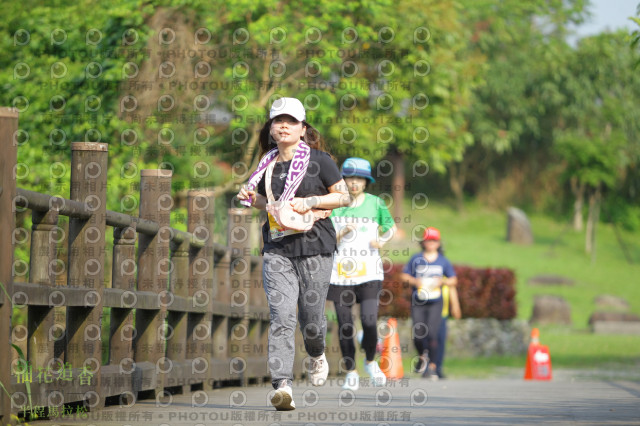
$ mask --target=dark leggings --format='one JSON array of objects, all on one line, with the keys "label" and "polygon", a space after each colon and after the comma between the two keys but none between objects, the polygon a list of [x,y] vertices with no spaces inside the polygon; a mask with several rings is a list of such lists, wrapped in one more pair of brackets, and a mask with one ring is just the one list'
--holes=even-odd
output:
[{"label": "dark leggings", "polygon": [[441,324],[438,335],[438,357],[434,361],[436,365],[436,370],[439,374],[442,373],[442,369],[445,353],[445,348],[447,336],[447,317],[442,317]]},{"label": "dark leggings", "polygon": [[426,354],[432,362],[438,359],[439,354],[438,339],[438,334],[442,319],[442,314],[443,300],[440,298],[434,301],[424,302],[416,300],[414,292],[412,299],[412,306],[411,313],[413,325],[413,336],[414,344],[419,355]]},{"label": "dark leggings", "polygon": [[329,291],[335,295],[332,297],[336,311],[339,329],[339,341],[345,367],[347,371],[356,370],[355,356],[356,350],[354,340],[355,334],[354,317],[352,313],[352,306],[356,303],[360,303],[360,315],[363,331],[363,336],[361,347],[365,350],[366,361],[373,361],[375,357],[377,340],[378,296],[381,286],[381,281],[374,281],[343,289],[348,292],[352,289],[353,293],[343,295],[343,297],[336,296],[336,292]]}]

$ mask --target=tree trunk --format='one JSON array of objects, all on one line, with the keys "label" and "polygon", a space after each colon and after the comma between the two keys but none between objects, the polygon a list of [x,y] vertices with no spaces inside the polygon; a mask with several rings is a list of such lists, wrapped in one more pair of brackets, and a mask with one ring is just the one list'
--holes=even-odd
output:
[{"label": "tree trunk", "polygon": [[585,250],[587,254],[591,254],[592,248],[592,230],[594,225],[593,222],[593,213],[595,202],[595,194],[591,193],[589,196],[589,209],[586,227],[585,240]]},{"label": "tree trunk", "polygon": [[571,186],[571,190],[574,196],[573,221],[573,229],[577,231],[582,231],[583,227],[583,214],[582,212],[584,204],[584,197],[585,187],[584,183],[579,183],[577,177],[572,177],[570,181]]},{"label": "tree trunk", "polygon": [[404,158],[402,153],[396,151],[390,155],[393,167],[392,186],[393,212],[394,218],[398,223],[403,217],[403,206],[405,182]]},{"label": "tree trunk", "polygon": [[466,172],[465,174],[466,167],[464,167],[462,163],[452,163],[449,170],[449,179],[450,187],[455,197],[456,203],[456,207],[458,212],[462,212],[464,208],[464,194],[463,190],[466,179]]},{"label": "tree trunk", "polygon": [[599,219],[599,215],[601,192],[600,188],[598,185],[589,196],[589,209],[586,230],[586,236],[585,247],[586,253],[591,255],[592,262],[595,262],[595,252],[596,230],[596,226]]}]

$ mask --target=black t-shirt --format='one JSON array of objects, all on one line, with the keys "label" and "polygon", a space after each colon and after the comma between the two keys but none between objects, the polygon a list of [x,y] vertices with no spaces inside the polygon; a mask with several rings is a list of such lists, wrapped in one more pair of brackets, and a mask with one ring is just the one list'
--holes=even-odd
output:
[{"label": "black t-shirt", "polygon": [[[336,234],[330,217],[315,222],[312,229],[304,233],[298,233],[272,240],[269,231],[269,224],[267,220],[262,229],[262,233],[264,244],[263,252],[275,253],[287,257],[292,257],[322,254],[332,254],[336,249]],[[294,196],[302,198],[316,195],[321,196],[329,193],[328,188],[337,183],[342,179],[341,173],[333,159],[326,152],[311,149],[310,160],[306,173]],[[278,200],[283,191],[291,161],[275,163],[271,185],[274,199]],[[257,190],[259,194],[266,196],[265,185],[265,173],[259,183]]]}]

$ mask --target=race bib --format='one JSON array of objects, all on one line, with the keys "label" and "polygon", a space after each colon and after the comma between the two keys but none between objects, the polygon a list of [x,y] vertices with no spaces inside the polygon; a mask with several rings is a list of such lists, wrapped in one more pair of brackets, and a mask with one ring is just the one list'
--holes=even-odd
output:
[{"label": "race bib", "polygon": [[438,285],[440,277],[421,277],[421,286],[417,290],[417,298],[421,301],[438,299],[441,295],[441,289]]},{"label": "race bib", "polygon": [[344,259],[337,263],[337,269],[338,275],[344,278],[353,278],[365,276],[367,274],[366,263],[364,262],[356,262],[352,259]]},{"label": "race bib", "polygon": [[269,212],[268,214],[269,230],[271,239],[273,240],[285,237],[286,236],[303,232],[303,231],[294,230],[290,229],[284,229]]}]

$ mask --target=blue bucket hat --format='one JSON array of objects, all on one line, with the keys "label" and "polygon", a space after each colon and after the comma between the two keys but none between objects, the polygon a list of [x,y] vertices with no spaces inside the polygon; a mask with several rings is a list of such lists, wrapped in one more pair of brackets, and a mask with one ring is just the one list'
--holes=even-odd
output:
[{"label": "blue bucket hat", "polygon": [[368,160],[356,157],[351,157],[346,159],[343,163],[341,168],[341,172],[343,177],[361,177],[367,179],[370,183],[374,183],[375,181],[371,174],[371,166]]}]

